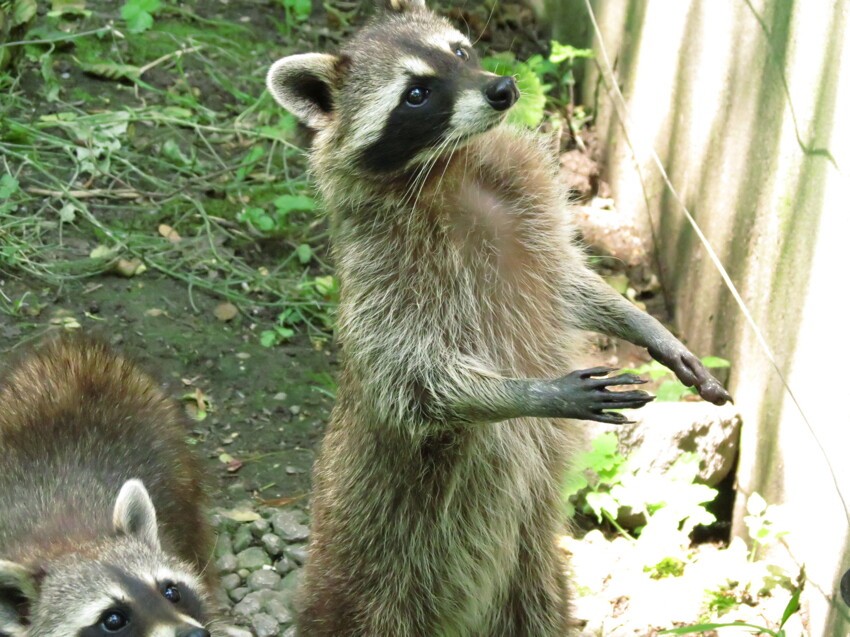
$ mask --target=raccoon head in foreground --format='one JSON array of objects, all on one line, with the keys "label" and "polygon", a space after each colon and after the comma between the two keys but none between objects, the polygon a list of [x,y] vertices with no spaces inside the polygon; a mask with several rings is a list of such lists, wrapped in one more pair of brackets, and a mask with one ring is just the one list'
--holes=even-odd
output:
[{"label": "raccoon head in foreground", "polygon": [[468,38],[425,7],[424,0],[378,0],[381,15],[352,38],[339,55],[311,53],[289,56],[274,63],[267,76],[267,87],[277,102],[319,133],[314,142],[314,160],[348,172],[380,179],[421,165],[434,157],[455,150],[471,138],[497,125],[520,95],[513,77],[501,77],[483,70]]},{"label": "raccoon head in foreground", "polygon": [[97,637],[101,636],[140,637],[211,637],[204,625],[209,619],[203,584],[190,566],[161,552],[155,509],[146,489],[139,480],[129,480],[122,487],[116,499],[113,511],[114,536],[92,543],[74,547],[35,568],[0,559],[0,637]]}]

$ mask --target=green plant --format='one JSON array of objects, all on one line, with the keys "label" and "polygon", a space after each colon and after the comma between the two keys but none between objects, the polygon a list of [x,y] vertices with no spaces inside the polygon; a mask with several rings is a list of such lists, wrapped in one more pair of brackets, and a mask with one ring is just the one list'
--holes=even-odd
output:
[{"label": "green plant", "polygon": [[312,4],[311,0],[279,0],[284,10],[285,21],[283,30],[288,35],[292,32],[293,28],[309,19],[312,9]]},{"label": "green plant", "polygon": [[727,628],[739,628],[752,629],[755,634],[763,634],[773,637],[787,637],[784,627],[790,617],[794,615],[800,608],[799,600],[802,589],[802,585],[798,584],[784,610],[777,629],[773,630],[764,626],[760,626],[743,622],[717,623],[706,623],[687,626],[661,631],[660,634],[681,635],[699,633]]},{"label": "green plant", "polygon": [[126,0],[121,9],[121,17],[126,21],[128,29],[131,33],[141,33],[148,30],[153,26],[154,20],[153,15],[158,12],[161,7],[161,0]]},{"label": "green plant", "polygon": [[784,526],[781,516],[781,508],[776,505],[768,505],[761,495],[754,492],[748,497],[746,508],[747,514],[743,519],[753,543],[749,561],[755,561],[759,548],[766,547],[776,544],[780,539],[789,533],[788,529]]},{"label": "green plant", "polygon": [[[550,56],[534,55],[524,61],[517,60],[513,53],[507,52],[487,57],[481,61],[484,68],[500,75],[514,75],[521,93],[521,99],[508,115],[508,121],[533,128],[539,125],[543,119],[547,102],[552,101],[555,105],[560,107],[573,102],[574,66],[577,59],[593,57],[593,52],[588,49],[578,49],[552,40]],[[587,120],[583,110],[580,118],[574,118],[570,121],[581,119],[582,125]],[[567,100],[561,95],[569,95]]]},{"label": "green plant", "polygon": [[[624,370],[624,372],[639,375],[648,375],[654,381],[666,377],[670,378],[662,382],[656,391],[657,400],[665,402],[672,402],[679,401],[689,395],[698,395],[695,389],[684,385],[674,377],[673,372],[657,361],[652,361],[637,368]],[[727,360],[713,356],[707,356],[700,359],[703,364],[710,369],[729,368],[731,363]]]},{"label": "green plant", "polygon": [[618,443],[615,433],[606,433],[591,441],[592,449],[579,457],[573,468],[567,474],[561,491],[569,513],[579,509],[586,513],[593,513],[600,522],[605,519],[615,526],[620,509],[627,508],[646,515],[647,525],[636,530],[637,535],[662,522],[672,524],[687,536],[697,524],[710,524],[715,518],[703,507],[716,497],[716,490],[695,482],[699,469],[699,457],[692,453],[683,453],[662,476],[646,474],[631,467],[626,458],[617,451]]},{"label": "green plant", "polygon": [[[273,210],[268,213],[266,209],[254,206],[245,208],[237,217],[238,220],[249,225],[262,233],[271,235],[286,233],[290,226],[289,219],[291,212],[309,212],[315,209],[315,201],[311,196],[303,195],[282,195],[272,200]],[[305,264],[303,247],[298,255],[301,262]]]}]

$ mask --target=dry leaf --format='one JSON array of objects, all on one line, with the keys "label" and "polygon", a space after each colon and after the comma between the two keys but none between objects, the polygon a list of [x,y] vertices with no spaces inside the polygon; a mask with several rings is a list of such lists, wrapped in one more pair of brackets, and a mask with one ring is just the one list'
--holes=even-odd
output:
[{"label": "dry leaf", "polygon": [[144,312],[144,315],[150,317],[158,317],[164,315],[165,311],[161,309],[157,308],[150,308]]},{"label": "dry leaf", "polygon": [[234,459],[227,463],[226,464],[226,471],[229,473],[234,473],[240,470],[243,466],[243,462],[237,459]]},{"label": "dry leaf", "polygon": [[229,321],[236,317],[238,313],[237,307],[231,303],[227,302],[218,305],[213,311],[213,313],[218,320],[225,322]]},{"label": "dry leaf", "polygon": [[137,258],[132,259],[119,259],[113,267],[113,271],[120,276],[127,278],[131,278],[141,274],[147,269],[143,262]]},{"label": "dry leaf", "polygon": [[255,521],[262,517],[257,512],[245,509],[234,509],[227,511],[221,511],[222,516],[240,523],[247,523]]},{"label": "dry leaf", "polygon": [[165,238],[172,243],[176,244],[180,242],[182,238],[172,227],[166,224],[160,224],[158,227],[158,231],[161,236]]},{"label": "dry leaf", "polygon": [[281,507],[286,506],[303,498],[307,495],[305,494],[296,496],[271,499],[260,499],[259,501],[262,505],[272,507]]}]

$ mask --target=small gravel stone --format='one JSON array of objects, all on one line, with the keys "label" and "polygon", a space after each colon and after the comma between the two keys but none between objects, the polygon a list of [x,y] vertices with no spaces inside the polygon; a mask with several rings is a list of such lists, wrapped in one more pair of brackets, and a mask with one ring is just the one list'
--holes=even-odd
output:
[{"label": "small gravel stone", "polygon": [[288,509],[274,513],[270,521],[275,532],[283,539],[290,542],[297,541],[305,541],[309,536],[309,528],[303,523],[305,520],[304,513],[295,509]]},{"label": "small gravel stone", "polygon": [[233,614],[237,616],[243,616],[250,617],[261,611],[262,607],[263,598],[255,594],[257,593],[247,593],[233,608]]},{"label": "small gravel stone", "polygon": [[280,575],[274,571],[269,569],[260,569],[250,574],[247,579],[246,584],[252,591],[256,591],[266,589],[274,589],[279,583],[281,579]]},{"label": "small gravel stone", "polygon": [[297,637],[296,627],[295,626],[291,626],[288,628],[283,632],[281,637]]},{"label": "small gravel stone", "polygon": [[238,567],[250,570],[255,570],[271,563],[270,559],[263,548],[259,547],[250,547],[240,552],[236,555]]},{"label": "small gravel stone", "polygon": [[265,605],[265,610],[281,624],[287,625],[293,622],[293,615],[288,603],[288,599],[284,600],[279,598],[270,598]]},{"label": "small gravel stone", "polygon": [[231,573],[237,569],[238,565],[236,556],[232,554],[227,554],[220,557],[215,563],[219,573]]},{"label": "small gravel stone", "polygon": [[215,550],[215,555],[217,558],[226,555],[232,555],[234,552],[231,537],[227,532],[223,531],[219,533],[216,541]]},{"label": "small gravel stone", "polygon": [[283,552],[283,542],[279,536],[269,533],[267,533],[261,537],[261,543],[268,554],[273,558],[279,557]]},{"label": "small gravel stone", "polygon": [[300,581],[301,574],[301,570],[294,570],[282,579],[278,586],[278,591],[294,593]]},{"label": "small gravel stone", "polygon": [[220,626],[218,630],[226,637],[253,637],[250,631],[241,627],[224,625],[226,626]]},{"label": "small gravel stone", "polygon": [[221,585],[226,591],[230,591],[238,587],[241,583],[241,577],[237,574],[231,573],[221,577]]},{"label": "small gravel stone", "polygon": [[260,613],[255,615],[251,619],[251,624],[257,637],[274,637],[279,635],[279,623],[272,617],[265,613]]},{"label": "small gravel stone", "polygon": [[250,525],[246,525],[242,524],[236,531],[233,538],[232,543],[233,552],[240,553],[249,547],[253,542],[253,536],[251,532]]},{"label": "small gravel stone", "polygon": [[295,563],[288,557],[284,556],[275,563],[274,568],[277,573],[281,575],[285,575],[291,571],[296,567]]},{"label": "small gravel stone", "polygon": [[298,565],[303,565],[308,557],[308,551],[306,545],[290,545],[284,551],[285,555],[295,562]]},{"label": "small gravel stone", "polygon": [[249,569],[245,568],[240,568],[242,569],[237,570],[237,574],[244,580],[249,576],[251,572]]},{"label": "small gravel stone", "polygon": [[261,518],[254,521],[249,525],[251,533],[255,538],[259,538],[268,533],[270,528],[270,523],[265,519]]},{"label": "small gravel stone", "polygon": [[239,587],[232,590],[228,591],[228,595],[233,602],[240,603],[247,595],[251,591],[246,587]]}]

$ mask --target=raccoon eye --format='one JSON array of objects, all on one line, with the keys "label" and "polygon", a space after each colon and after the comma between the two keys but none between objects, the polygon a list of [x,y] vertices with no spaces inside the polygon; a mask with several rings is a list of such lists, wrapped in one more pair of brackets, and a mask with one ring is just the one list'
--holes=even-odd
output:
[{"label": "raccoon eye", "polygon": [[173,603],[178,603],[181,598],[180,592],[177,586],[173,584],[169,584],[164,587],[163,592],[164,597],[169,601]]},{"label": "raccoon eye", "polygon": [[411,106],[420,106],[426,102],[430,94],[430,90],[423,87],[413,87],[408,92],[406,98],[406,103]]},{"label": "raccoon eye", "polygon": [[461,59],[465,61],[469,59],[469,53],[464,48],[460,47],[458,47],[455,51],[455,55]]},{"label": "raccoon eye", "polygon": [[112,609],[103,613],[100,619],[100,625],[106,632],[117,632],[124,628],[130,622],[127,616],[123,611]]}]

